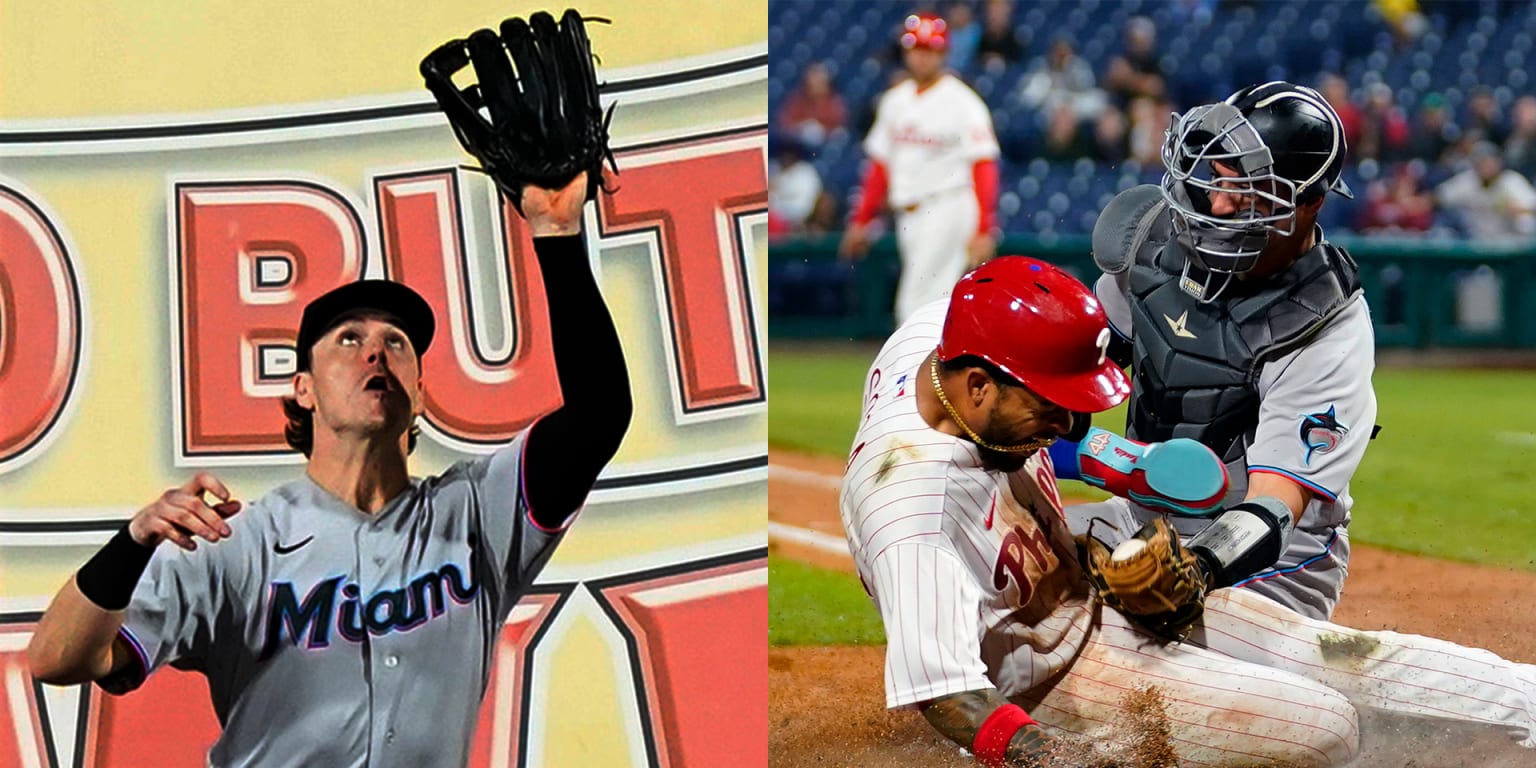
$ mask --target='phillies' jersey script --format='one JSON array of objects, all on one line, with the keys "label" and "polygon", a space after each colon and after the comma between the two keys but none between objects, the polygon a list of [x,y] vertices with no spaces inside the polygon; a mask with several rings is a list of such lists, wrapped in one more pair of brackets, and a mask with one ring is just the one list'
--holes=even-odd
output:
[{"label": "'phillies' jersey script", "polygon": [[972,189],[972,165],[979,160],[997,158],[999,151],[989,109],[977,94],[963,82],[950,75],[944,75],[930,87],[920,92],[912,80],[898,84],[884,94],[879,103],[876,121],[864,143],[865,154],[885,164],[889,175],[889,202],[894,209],[910,205],[944,192]]}]

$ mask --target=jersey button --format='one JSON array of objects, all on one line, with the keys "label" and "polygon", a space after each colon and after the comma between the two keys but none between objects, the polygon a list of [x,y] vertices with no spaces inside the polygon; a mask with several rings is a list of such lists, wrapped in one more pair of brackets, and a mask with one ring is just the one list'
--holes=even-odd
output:
[{"label": "jersey button", "polygon": [[393,742],[395,737],[395,733],[392,729],[388,729],[385,734],[386,742]]},{"label": "jersey button", "polygon": [[376,555],[373,559],[376,565],[381,565],[385,563],[386,558],[381,555]]},{"label": "jersey button", "polygon": [[394,655],[389,655],[385,658],[384,663],[387,668],[395,668],[398,664],[398,656]]}]

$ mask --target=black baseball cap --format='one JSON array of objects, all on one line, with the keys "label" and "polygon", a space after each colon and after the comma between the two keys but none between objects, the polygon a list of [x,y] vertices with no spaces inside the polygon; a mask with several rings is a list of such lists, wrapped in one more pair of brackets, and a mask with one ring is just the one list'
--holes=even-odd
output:
[{"label": "black baseball cap", "polygon": [[432,308],[418,293],[402,283],[379,279],[366,279],[343,285],[326,293],[309,303],[304,309],[297,337],[297,371],[308,371],[310,366],[310,352],[314,344],[330,330],[342,322],[360,314],[379,313],[388,316],[388,320],[402,330],[410,340],[418,357],[424,355],[434,335],[435,320]]}]

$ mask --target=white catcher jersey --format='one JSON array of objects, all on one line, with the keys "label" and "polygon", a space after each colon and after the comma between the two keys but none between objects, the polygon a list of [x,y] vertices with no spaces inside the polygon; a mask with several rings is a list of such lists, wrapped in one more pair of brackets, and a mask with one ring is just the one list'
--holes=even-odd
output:
[{"label": "white catcher jersey", "polygon": [[864,408],[839,497],[842,520],[861,579],[880,610],[887,638],[885,674],[888,707],[897,708],[965,691],[997,687],[1006,697],[1022,693],[1061,671],[1085,643],[1092,617],[1088,588],[1077,563],[1046,451],[1037,452],[1018,473],[985,470],[975,444],[931,429],[917,412],[916,390],[933,385],[925,361],[937,346],[948,301],[940,299],[921,308],[889,338],[870,369],[864,390]]},{"label": "white catcher jersey", "polygon": [[865,154],[886,166],[889,183],[888,199],[891,207],[898,210],[943,193],[971,189],[973,185],[972,166],[979,160],[997,158],[999,151],[990,112],[977,93],[956,77],[945,73],[934,85],[919,93],[915,83],[909,79],[893,87],[882,96],[878,106],[876,120],[864,143]]},{"label": "white catcher jersey", "polygon": [[563,532],[541,530],[526,513],[520,482],[525,433],[492,455],[455,464],[441,475],[418,480],[375,515],[364,514],[305,478],[274,489],[228,521],[233,537],[189,553],[171,545],[160,546],[134,593],[121,634],[139,655],[124,673],[102,681],[102,687],[117,694],[137,687],[149,673],[165,664],[204,673],[223,733],[208,755],[213,766],[464,766],[498,633],[518,599],[548,559]]}]

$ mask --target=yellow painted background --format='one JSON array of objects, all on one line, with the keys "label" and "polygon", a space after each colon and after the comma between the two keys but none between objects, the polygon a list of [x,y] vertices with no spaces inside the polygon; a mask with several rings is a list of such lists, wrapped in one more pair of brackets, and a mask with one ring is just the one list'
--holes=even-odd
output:
[{"label": "yellow painted background", "polygon": [[[417,0],[0,0],[0,119],[26,119],[198,111],[267,106],[396,93],[420,88],[417,62],[438,43],[545,7],[557,16],[567,6],[469,0],[438,3]],[[725,0],[720,2],[589,0],[576,5],[584,15],[610,18],[613,25],[588,25],[594,48],[607,68],[626,68],[766,42],[766,0]]]},{"label": "yellow painted background", "polygon": [[[424,129],[224,147],[42,157],[0,156],[0,176],[19,182],[60,222],[81,282],[89,346],[70,415],[52,445],[28,465],[0,476],[0,509],[49,511],[59,508],[133,510],[193,471],[172,465],[169,287],[168,178],[181,174],[308,176],[367,204],[367,173],[409,165],[465,161],[446,124]],[[314,109],[319,103],[426,98],[415,67],[424,53],[445,40],[538,7],[504,2],[169,2],[0,0],[0,131],[95,122],[115,124],[237,114],[253,108],[271,114]],[[636,393],[637,419],[616,462],[652,462],[701,451],[766,452],[766,411],[682,428],[674,424],[652,267],[624,247],[604,256],[601,276],[628,352]],[[602,569],[604,563],[761,535],[765,544],[766,482],[598,507],[583,516],[554,558],[551,568]],[[613,18],[614,26],[589,26],[604,72],[625,67],[681,68],[677,60],[753,45],[766,49],[766,2],[602,2],[583,3],[582,12]],[[607,647],[588,617],[581,617],[550,655],[551,675],[561,681],[549,699],[546,765],[627,765],[632,748],[617,707],[595,708],[569,690],[615,690],[613,664],[591,664],[593,652]],[[626,107],[622,96],[614,127],[615,143],[726,123],[766,122],[765,80],[749,85]],[[46,599],[94,547],[0,546],[0,598],[12,606]],[[215,469],[240,496],[253,498],[302,471],[298,465]],[[759,322],[766,318],[766,238],[761,225],[753,230],[759,257],[751,264]],[[424,440],[412,464],[417,475],[435,472],[461,456]],[[364,227],[376,226],[365,207]]]}]

